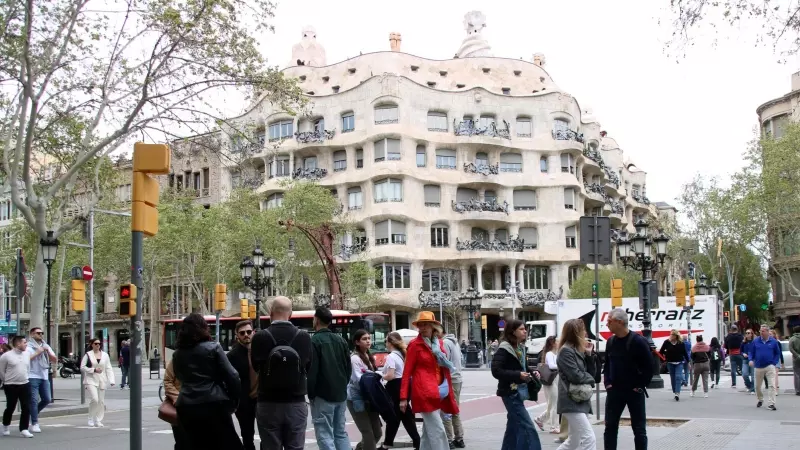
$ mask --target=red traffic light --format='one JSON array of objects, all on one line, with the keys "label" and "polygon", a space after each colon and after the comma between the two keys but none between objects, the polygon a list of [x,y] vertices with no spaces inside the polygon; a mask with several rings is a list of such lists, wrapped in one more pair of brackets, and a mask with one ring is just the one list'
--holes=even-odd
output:
[{"label": "red traffic light", "polygon": [[124,298],[129,298],[130,296],[130,289],[126,287],[123,287],[121,290],[121,296]]},{"label": "red traffic light", "polygon": [[137,293],[136,286],[132,284],[126,284],[121,286],[119,291],[120,295],[120,300],[135,300],[137,297]]}]

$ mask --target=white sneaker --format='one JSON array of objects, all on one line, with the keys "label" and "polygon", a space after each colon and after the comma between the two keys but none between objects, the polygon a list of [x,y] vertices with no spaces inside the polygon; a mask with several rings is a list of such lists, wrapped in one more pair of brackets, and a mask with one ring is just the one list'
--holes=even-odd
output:
[{"label": "white sneaker", "polygon": [[3,426],[3,430],[2,435],[5,436],[9,436],[10,434],[10,430],[8,426]]},{"label": "white sneaker", "polygon": [[22,437],[26,438],[30,438],[35,437],[27,430],[22,430],[20,434],[21,434]]},{"label": "white sneaker", "polygon": [[95,423],[95,427],[104,427],[104,426],[101,421],[96,421]]},{"label": "white sneaker", "polygon": [[693,391],[691,391],[690,396],[690,397],[694,397],[695,396],[695,392]]},{"label": "white sneaker", "polygon": [[95,421],[93,419],[89,419],[88,422],[88,426],[90,427],[94,427],[95,425]]},{"label": "white sneaker", "polygon": [[31,432],[36,433],[41,433],[41,429],[39,425],[40,424],[33,424],[30,429]]},{"label": "white sneaker", "polygon": [[705,393],[704,396],[704,398],[708,398],[709,397],[708,393]]}]

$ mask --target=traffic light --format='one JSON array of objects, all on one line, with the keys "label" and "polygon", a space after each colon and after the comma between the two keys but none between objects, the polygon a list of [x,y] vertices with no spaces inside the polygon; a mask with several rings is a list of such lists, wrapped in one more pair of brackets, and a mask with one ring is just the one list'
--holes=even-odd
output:
[{"label": "traffic light", "polygon": [[159,186],[157,180],[148,176],[148,174],[161,175],[170,173],[170,152],[167,144],[147,144],[138,142],[134,144],[133,161],[132,200],[132,212],[131,229],[142,233],[147,236],[154,236],[158,231],[158,213],[157,208],[159,197]]},{"label": "traffic light", "polygon": [[689,281],[689,295],[690,303],[689,303],[692,308],[695,306],[695,280],[691,279]]},{"label": "traffic light", "polygon": [[256,309],[256,305],[249,305],[249,318],[252,319],[256,319],[257,313]]},{"label": "traffic light", "polygon": [[81,312],[85,311],[85,299],[86,301],[85,285],[84,281],[80,280],[71,280],[71,302],[72,310],[76,312]]},{"label": "traffic light", "polygon": [[125,284],[120,286],[120,298],[119,315],[123,317],[134,317],[137,312],[137,307],[136,303],[137,295],[137,287],[133,284]]},{"label": "traffic light", "polygon": [[227,289],[226,284],[216,284],[215,289],[214,307],[215,311],[223,311],[226,309],[227,297]]},{"label": "traffic light", "polygon": [[622,279],[611,279],[611,292],[612,308],[617,308],[622,307]]},{"label": "traffic light", "polygon": [[686,286],[684,280],[680,279],[675,281],[674,289],[675,293],[676,301],[676,306],[681,308],[685,307],[686,303]]},{"label": "traffic light", "polygon": [[241,319],[248,319],[249,317],[249,303],[247,299],[241,299],[240,302],[240,315]]},{"label": "traffic light", "polygon": [[723,314],[723,320],[727,322],[728,320],[729,322],[729,313],[728,311],[724,311]]}]

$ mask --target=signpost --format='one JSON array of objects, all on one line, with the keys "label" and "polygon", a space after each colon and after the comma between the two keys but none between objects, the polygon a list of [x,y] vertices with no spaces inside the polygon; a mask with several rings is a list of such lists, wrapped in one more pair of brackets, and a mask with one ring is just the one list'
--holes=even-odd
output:
[{"label": "signpost", "polygon": [[[599,295],[598,291],[599,279],[599,264],[611,265],[610,221],[609,217],[585,216],[580,218],[580,263],[585,264],[594,264],[594,282],[592,286],[592,302],[595,307],[595,335],[599,338],[595,344],[599,350],[599,339],[600,334],[599,327]],[[596,418],[600,420],[600,383],[596,384]]]},{"label": "signpost", "polygon": [[82,269],[82,277],[84,281],[89,281],[93,279],[93,269],[89,266],[84,266]]}]

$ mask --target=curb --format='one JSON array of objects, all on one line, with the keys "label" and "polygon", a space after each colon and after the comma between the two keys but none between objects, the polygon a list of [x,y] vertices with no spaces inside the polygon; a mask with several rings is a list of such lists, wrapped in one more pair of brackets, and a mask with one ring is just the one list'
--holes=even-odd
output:
[{"label": "curb", "polygon": [[88,414],[88,406],[79,405],[81,406],[72,406],[57,408],[47,408],[39,413],[39,417],[44,418],[49,418],[54,417],[75,415]]}]

